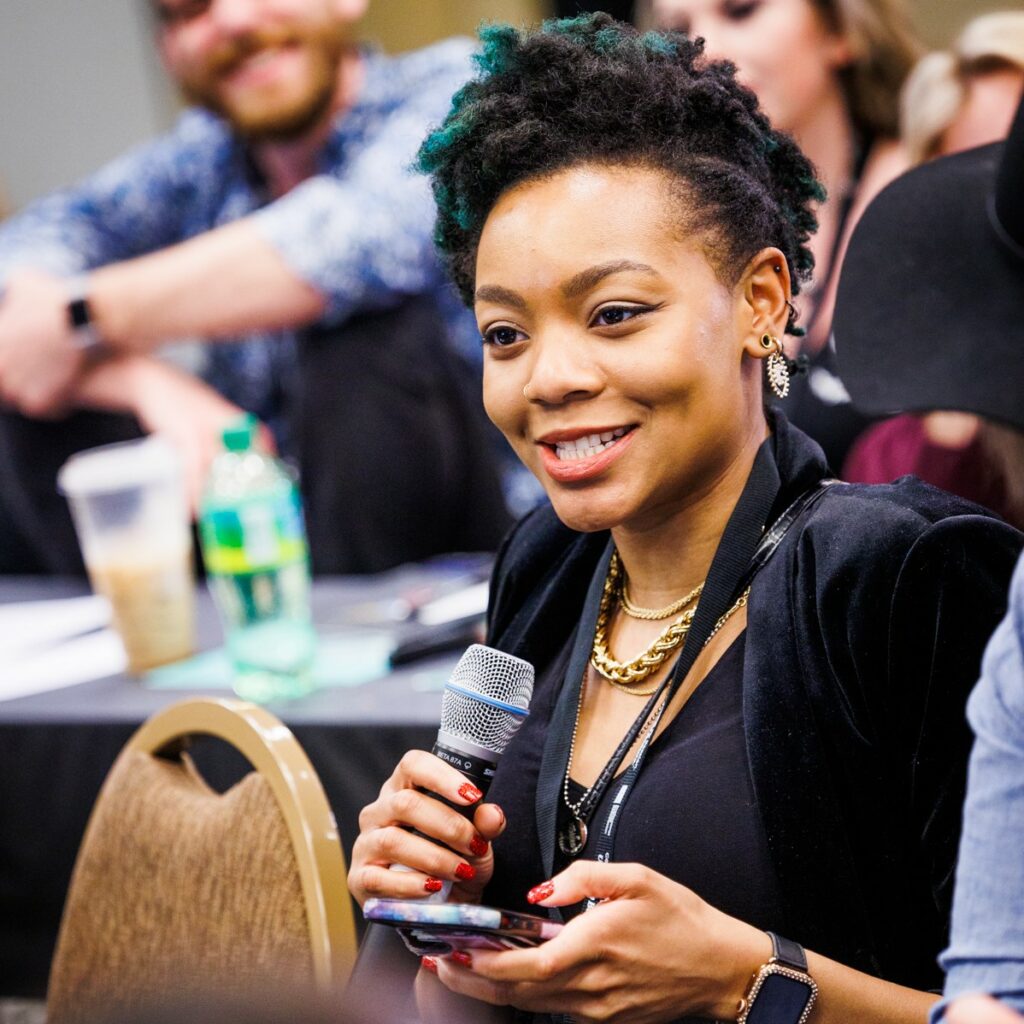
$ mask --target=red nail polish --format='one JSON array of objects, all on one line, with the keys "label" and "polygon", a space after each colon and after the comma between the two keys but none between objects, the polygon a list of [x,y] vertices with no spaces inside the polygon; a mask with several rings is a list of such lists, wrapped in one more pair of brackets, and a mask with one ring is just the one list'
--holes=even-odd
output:
[{"label": "red nail polish", "polygon": [[443,887],[443,882],[439,879],[432,877],[428,877],[424,883],[424,888],[427,893],[435,893],[441,891]]},{"label": "red nail polish", "polygon": [[527,899],[529,903],[534,904],[538,903],[550,897],[554,891],[554,884],[550,881],[545,881],[530,890],[527,895]]},{"label": "red nail polish", "polygon": [[472,956],[467,952],[459,950],[455,950],[450,955],[450,959],[466,968],[472,968]]},{"label": "red nail polish", "polygon": [[462,785],[458,790],[459,796],[470,803],[474,803],[480,800],[483,796],[482,791],[472,784],[467,782]]},{"label": "red nail polish", "polygon": [[421,966],[432,973],[437,974],[438,972],[438,965],[435,958],[428,956],[421,956]]},{"label": "red nail polish", "polygon": [[464,881],[468,881],[474,878],[476,873],[475,869],[470,864],[463,862],[457,866],[454,873],[457,879]]},{"label": "red nail polish", "polygon": [[469,844],[472,854],[477,857],[483,857],[488,851],[488,844],[480,835],[475,835]]}]

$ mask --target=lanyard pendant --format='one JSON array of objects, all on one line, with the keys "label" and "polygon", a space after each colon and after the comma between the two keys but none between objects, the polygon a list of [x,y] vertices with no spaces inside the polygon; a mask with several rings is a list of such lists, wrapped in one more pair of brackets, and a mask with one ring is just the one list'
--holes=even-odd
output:
[{"label": "lanyard pendant", "polygon": [[578,817],[573,816],[559,831],[558,838],[559,849],[568,857],[576,857],[586,846],[588,833],[586,823]]}]

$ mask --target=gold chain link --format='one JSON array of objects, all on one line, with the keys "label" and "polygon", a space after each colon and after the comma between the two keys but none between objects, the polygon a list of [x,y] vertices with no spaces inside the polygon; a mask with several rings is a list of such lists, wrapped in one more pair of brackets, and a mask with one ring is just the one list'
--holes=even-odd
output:
[{"label": "gold chain link", "polygon": [[[686,611],[674,622],[643,652],[629,662],[619,662],[610,655],[607,642],[607,630],[614,605],[621,602],[623,575],[620,559],[616,550],[612,555],[604,584],[594,636],[590,663],[595,670],[613,686],[634,695],[644,696],[654,692],[656,685],[642,690],[635,688],[662,666],[671,654],[684,643],[691,627],[696,608]],[[713,638],[736,611],[746,605],[750,590],[749,586],[732,606],[721,616],[705,641],[704,646]]]},{"label": "gold chain link", "polygon": [[677,614],[682,611],[695,600],[700,597],[704,587],[703,582],[686,595],[671,604],[660,609],[643,608],[634,604],[629,595],[628,580],[623,576],[621,588],[620,605],[623,612],[631,618],[648,621],[659,621]]}]

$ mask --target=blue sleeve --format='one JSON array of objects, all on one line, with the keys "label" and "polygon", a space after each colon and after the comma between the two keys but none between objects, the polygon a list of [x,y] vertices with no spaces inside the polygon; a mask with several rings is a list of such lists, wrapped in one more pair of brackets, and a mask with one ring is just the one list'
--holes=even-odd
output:
[{"label": "blue sleeve", "polygon": [[[955,891],[950,944],[940,960],[947,973],[945,1000],[970,992],[990,993],[1018,1011],[1024,1010],[1024,558],[1018,564],[1011,587],[1010,609],[988,644],[983,661],[981,677],[968,703],[968,716],[976,737],[971,757]],[[932,1022],[941,1019],[945,1001],[933,1011]]]},{"label": "blue sleeve", "polygon": [[41,198],[0,226],[0,283],[16,269],[31,268],[67,275],[147,253],[181,240],[187,234],[189,221],[202,222],[220,157],[227,152],[227,137],[214,119],[195,110],[184,114],[172,132],[130,151],[76,185]]},{"label": "blue sleeve", "polygon": [[452,95],[469,78],[471,46],[457,39],[413,56],[421,59],[405,85],[408,94],[384,118],[373,138],[333,173],[323,173],[307,181],[254,215],[256,225],[293,271],[327,298],[326,321],[341,321],[357,309],[386,308],[405,296],[438,287],[444,278],[433,247],[435,211],[428,180],[410,167],[429,128],[441,122],[450,108]]}]

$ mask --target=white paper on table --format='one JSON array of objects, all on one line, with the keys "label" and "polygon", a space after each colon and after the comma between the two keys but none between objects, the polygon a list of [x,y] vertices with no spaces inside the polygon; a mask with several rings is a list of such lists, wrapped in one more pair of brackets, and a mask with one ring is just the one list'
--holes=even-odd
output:
[{"label": "white paper on table", "polygon": [[418,609],[416,617],[423,626],[437,626],[486,613],[490,584],[486,580],[438,598],[423,605]]},{"label": "white paper on table", "polygon": [[49,646],[66,639],[94,631],[109,625],[111,621],[110,603],[104,598],[96,595],[78,597],[18,602],[0,604],[0,665],[15,657],[21,656],[33,650]]},{"label": "white paper on table", "polygon": [[120,673],[126,668],[127,660],[121,640],[112,629],[107,628],[67,639],[47,647],[37,648],[13,657],[6,653],[0,654],[0,701],[46,692]]},{"label": "white paper on table", "polygon": [[19,602],[0,605],[0,701],[61,688],[124,671],[126,658],[120,638],[108,627],[111,619],[110,605],[105,598],[93,595],[81,597]]}]

